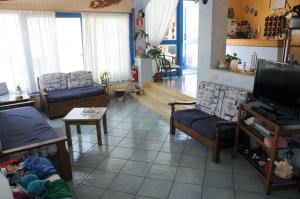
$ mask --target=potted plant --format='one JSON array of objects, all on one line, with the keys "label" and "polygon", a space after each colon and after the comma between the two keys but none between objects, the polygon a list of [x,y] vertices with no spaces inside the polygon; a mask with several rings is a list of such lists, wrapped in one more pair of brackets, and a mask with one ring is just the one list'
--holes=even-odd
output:
[{"label": "potted plant", "polygon": [[300,5],[296,5],[298,6],[295,6],[291,9],[290,7],[290,11],[286,13],[286,17],[289,18],[290,18],[290,28],[299,28],[300,26]]},{"label": "potted plant", "polygon": [[100,76],[101,84],[104,88],[106,93],[108,93],[108,90],[110,82],[111,75],[110,73],[105,71],[105,72],[100,73]]},{"label": "potted plant", "polygon": [[140,37],[141,39],[145,39],[146,43],[146,48],[148,49],[146,54],[146,58],[147,57],[154,60],[156,64],[157,70],[153,77],[154,81],[156,81],[161,82],[163,79],[162,70],[160,66],[159,57],[165,56],[164,55],[162,51],[158,46],[152,45],[148,42],[148,36],[149,36],[144,30],[140,29],[136,31],[134,35],[134,40],[136,40]]},{"label": "potted plant", "polygon": [[233,53],[233,55],[227,54],[226,55],[225,60],[227,64],[230,68],[232,70],[236,70],[238,69],[238,65],[242,63],[240,58],[237,57],[237,53]]},{"label": "potted plant", "polygon": [[163,80],[162,69],[160,66],[159,58],[162,56],[163,56],[162,50],[159,48],[155,46],[151,46],[153,47],[149,50],[148,51],[146,55],[150,58],[154,60],[156,64],[157,69],[155,75],[154,73],[153,79],[158,82],[161,82]]}]

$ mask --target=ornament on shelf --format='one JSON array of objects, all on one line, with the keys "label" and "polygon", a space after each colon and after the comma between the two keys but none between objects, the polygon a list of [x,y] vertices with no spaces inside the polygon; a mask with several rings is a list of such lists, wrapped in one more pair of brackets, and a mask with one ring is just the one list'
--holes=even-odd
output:
[{"label": "ornament on shelf", "polygon": [[99,8],[109,7],[115,4],[119,4],[122,0],[93,0],[90,4],[90,8],[96,9]]},{"label": "ornament on shelf", "polygon": [[274,170],[275,175],[279,177],[279,178],[286,179],[291,179],[293,176],[294,175],[293,170],[293,166],[291,164],[289,159],[287,158],[286,158],[282,161],[275,161],[274,164],[276,165],[275,172]]}]

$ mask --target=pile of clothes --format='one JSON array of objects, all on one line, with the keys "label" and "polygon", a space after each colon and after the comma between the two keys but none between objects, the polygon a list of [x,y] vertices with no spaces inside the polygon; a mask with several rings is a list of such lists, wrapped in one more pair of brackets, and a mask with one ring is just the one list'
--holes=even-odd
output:
[{"label": "pile of clothes", "polygon": [[46,158],[33,156],[29,156],[24,162],[20,163],[15,160],[5,162],[0,165],[0,167],[5,168],[0,171],[6,176],[12,189],[13,195],[15,199],[69,199],[73,198],[73,194],[71,193],[67,184],[60,178],[51,162]]}]

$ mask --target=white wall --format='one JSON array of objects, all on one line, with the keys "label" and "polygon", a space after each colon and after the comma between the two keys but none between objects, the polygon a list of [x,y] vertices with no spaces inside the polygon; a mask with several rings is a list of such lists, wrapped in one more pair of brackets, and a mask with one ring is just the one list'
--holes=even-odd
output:
[{"label": "white wall", "polygon": [[274,61],[281,61],[283,49],[282,48],[272,47],[264,47],[246,46],[227,46],[226,49],[226,54],[230,54],[237,53],[237,56],[241,59],[243,63],[246,62],[246,65],[249,69],[251,62],[251,56],[255,51],[258,57],[259,58]]}]

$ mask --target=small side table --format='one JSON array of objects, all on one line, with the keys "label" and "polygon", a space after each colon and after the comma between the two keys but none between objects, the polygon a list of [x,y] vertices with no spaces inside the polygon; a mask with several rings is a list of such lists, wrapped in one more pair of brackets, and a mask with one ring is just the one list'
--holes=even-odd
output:
[{"label": "small side table", "polygon": [[107,129],[106,114],[107,108],[105,107],[98,107],[94,108],[95,113],[84,113],[84,108],[74,108],[62,119],[65,123],[66,133],[66,135],[68,139],[68,145],[72,147],[72,141],[70,125],[76,125],[77,130],[77,134],[81,134],[81,130],[80,125],[96,125],[96,129],[97,135],[98,145],[102,145],[101,132],[101,127],[100,123],[102,119],[103,123],[104,131],[104,134],[107,134]]},{"label": "small side table", "polygon": [[[13,104],[17,103],[30,101],[30,96],[25,92],[18,93],[16,92],[12,92],[2,95],[0,95],[0,105],[4,105]],[[20,97],[18,96],[22,96],[22,99],[17,99],[17,97]]]}]

